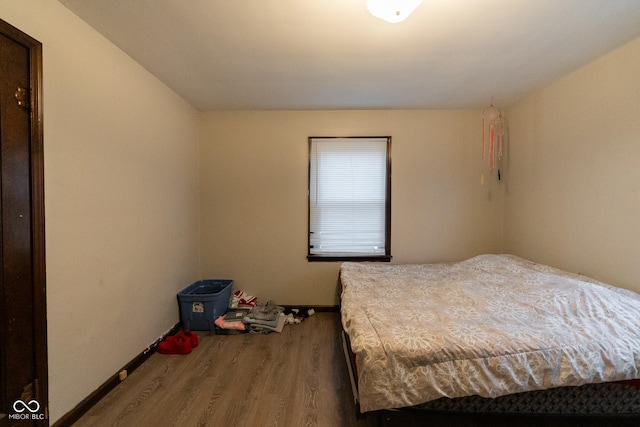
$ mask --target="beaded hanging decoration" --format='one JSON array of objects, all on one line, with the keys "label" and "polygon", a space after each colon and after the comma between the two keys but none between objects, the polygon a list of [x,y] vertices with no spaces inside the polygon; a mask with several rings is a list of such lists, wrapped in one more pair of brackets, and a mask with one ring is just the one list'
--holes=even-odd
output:
[{"label": "beaded hanging decoration", "polygon": [[482,159],[488,161],[488,165],[490,170],[494,169],[496,165],[496,161],[498,161],[502,158],[503,150],[503,140],[505,128],[505,121],[500,110],[493,105],[493,97],[490,106],[483,110],[482,117]]}]

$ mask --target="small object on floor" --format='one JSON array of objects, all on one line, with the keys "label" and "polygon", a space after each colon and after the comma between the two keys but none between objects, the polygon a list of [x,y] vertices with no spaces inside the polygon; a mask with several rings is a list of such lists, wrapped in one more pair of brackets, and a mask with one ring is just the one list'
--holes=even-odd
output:
[{"label": "small object on floor", "polygon": [[302,322],[306,318],[316,313],[313,308],[288,308],[283,312],[286,316],[285,323],[290,324],[298,324]]},{"label": "small object on floor", "polygon": [[179,331],[177,335],[181,335],[190,341],[192,348],[194,348],[198,346],[199,345],[199,341],[197,333],[188,330]]},{"label": "small object on floor", "polygon": [[182,330],[175,335],[166,337],[158,346],[158,352],[165,354],[187,354],[191,352],[193,348],[198,346],[199,342],[197,333],[187,330]]},{"label": "small object on floor", "polygon": [[192,349],[191,340],[182,335],[176,335],[168,337],[158,345],[158,352],[162,354],[187,354],[191,353]]}]

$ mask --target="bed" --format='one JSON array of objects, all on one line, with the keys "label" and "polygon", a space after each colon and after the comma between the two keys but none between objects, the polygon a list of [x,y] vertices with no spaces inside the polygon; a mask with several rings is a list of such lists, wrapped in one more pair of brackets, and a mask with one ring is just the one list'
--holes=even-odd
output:
[{"label": "bed", "polygon": [[355,400],[361,412],[412,407],[430,402],[464,397],[489,398],[588,384],[609,383],[640,378],[640,294],[614,287],[581,275],[573,274],[510,255],[481,255],[461,262],[417,265],[398,265],[344,262],[340,267],[341,301],[340,311]]}]

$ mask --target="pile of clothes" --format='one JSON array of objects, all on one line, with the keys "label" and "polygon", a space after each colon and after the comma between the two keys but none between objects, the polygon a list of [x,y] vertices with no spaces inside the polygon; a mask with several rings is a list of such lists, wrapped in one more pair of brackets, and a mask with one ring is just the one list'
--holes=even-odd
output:
[{"label": "pile of clothes", "polygon": [[218,317],[215,321],[216,329],[216,333],[225,335],[241,333],[268,334],[272,332],[281,332],[285,324],[295,324],[300,323],[307,317],[314,314],[314,309],[292,309],[279,306],[272,300],[262,303],[258,303],[255,297],[247,296],[241,291],[236,291],[231,307],[227,313],[223,316]]},{"label": "pile of clothes", "polygon": [[268,301],[265,303],[258,303],[243,319],[243,323],[246,324],[250,333],[256,333],[267,334],[273,332],[282,332],[285,321],[284,308],[276,305],[274,301]]},{"label": "pile of clothes", "polygon": [[258,303],[253,307],[249,309],[245,308],[232,308],[224,315],[215,320],[216,330],[217,333],[228,334],[235,333],[245,332],[266,334],[273,332],[281,332],[285,322],[284,308],[276,305],[272,300],[265,303]]},{"label": "pile of clothes", "polygon": [[236,290],[233,295],[230,305],[231,308],[252,308],[256,306],[257,302],[257,297],[246,294],[245,292],[240,290]]}]

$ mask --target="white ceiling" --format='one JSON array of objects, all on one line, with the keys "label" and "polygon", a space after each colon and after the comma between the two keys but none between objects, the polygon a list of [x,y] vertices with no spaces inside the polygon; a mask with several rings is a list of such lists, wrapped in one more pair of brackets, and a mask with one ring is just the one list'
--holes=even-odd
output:
[{"label": "white ceiling", "polygon": [[427,0],[403,23],[389,24],[370,15],[363,0],[59,0],[66,6],[199,109],[381,109],[412,108],[485,108],[494,96],[496,104],[505,106],[640,35],[640,0]]}]

